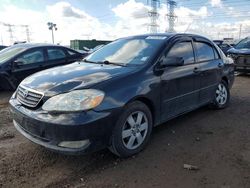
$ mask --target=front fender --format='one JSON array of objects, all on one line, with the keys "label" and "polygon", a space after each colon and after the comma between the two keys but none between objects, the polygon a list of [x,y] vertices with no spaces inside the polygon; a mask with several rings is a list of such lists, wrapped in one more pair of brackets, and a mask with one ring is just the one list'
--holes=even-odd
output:
[{"label": "front fender", "polygon": [[150,73],[145,73],[141,74],[137,74],[125,76],[126,77],[112,79],[107,82],[101,86],[100,85],[97,89],[101,90],[105,92],[105,97],[102,103],[94,110],[99,111],[104,111],[118,108],[122,111],[125,105],[132,101],[136,100],[140,98],[144,98],[148,100],[153,105],[155,112],[153,112],[156,116],[155,118],[160,120],[159,116],[160,108],[160,90],[161,92],[160,85],[160,77],[154,75]]}]

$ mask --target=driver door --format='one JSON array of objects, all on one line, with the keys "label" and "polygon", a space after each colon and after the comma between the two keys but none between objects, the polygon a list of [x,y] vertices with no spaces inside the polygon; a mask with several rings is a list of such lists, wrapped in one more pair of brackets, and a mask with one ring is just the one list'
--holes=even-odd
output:
[{"label": "driver door", "polygon": [[175,42],[168,52],[162,57],[168,59],[175,58],[179,58],[184,60],[184,64],[180,66],[172,66],[174,65],[169,66],[166,64],[167,67],[165,68],[164,72],[161,77],[161,108],[162,120],[164,121],[185,112],[190,110],[198,106],[199,98],[199,65],[195,63],[194,49],[192,39],[185,37],[185,40],[179,40]]}]

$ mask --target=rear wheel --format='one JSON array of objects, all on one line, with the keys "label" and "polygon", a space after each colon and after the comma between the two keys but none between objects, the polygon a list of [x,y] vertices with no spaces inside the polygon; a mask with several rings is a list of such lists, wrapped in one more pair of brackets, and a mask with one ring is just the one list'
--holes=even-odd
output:
[{"label": "rear wheel", "polygon": [[223,79],[218,85],[216,90],[215,93],[215,97],[213,102],[213,106],[218,109],[222,109],[228,106],[230,99],[230,92],[228,86],[228,85]]},{"label": "rear wheel", "polygon": [[128,157],[133,155],[139,152],[144,148],[150,137],[152,130],[152,116],[150,111],[148,107],[143,103],[137,101],[135,102],[129,103],[119,119],[114,129],[113,134],[111,140],[111,145],[110,150],[115,154],[121,157]]}]

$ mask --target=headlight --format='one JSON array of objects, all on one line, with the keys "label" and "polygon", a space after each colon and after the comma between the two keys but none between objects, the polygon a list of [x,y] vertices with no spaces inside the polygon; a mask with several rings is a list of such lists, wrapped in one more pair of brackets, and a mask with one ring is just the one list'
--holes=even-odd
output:
[{"label": "headlight", "polygon": [[56,95],[57,96],[52,97],[46,101],[42,107],[43,110],[51,112],[73,112],[87,110],[92,109],[98,106],[102,101],[104,97],[104,93],[101,91],[93,89],[88,89],[86,90],[76,90],[68,93]]}]

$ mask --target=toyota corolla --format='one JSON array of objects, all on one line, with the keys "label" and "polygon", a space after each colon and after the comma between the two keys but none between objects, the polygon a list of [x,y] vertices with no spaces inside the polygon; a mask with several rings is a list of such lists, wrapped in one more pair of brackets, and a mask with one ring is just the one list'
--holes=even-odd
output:
[{"label": "toyota corolla", "polygon": [[28,139],[35,143],[54,151],[69,154],[81,154],[107,148],[120,157],[127,157],[135,154],[142,150],[150,139],[152,128],[180,115],[191,111],[205,105],[209,105],[219,109],[227,107],[230,99],[230,89],[234,80],[234,66],[217,46],[208,39],[201,36],[188,34],[151,34],[135,36],[119,39],[98,50],[81,61],[68,65],[50,69],[36,73],[22,81],[10,100],[10,104],[15,128]]}]

